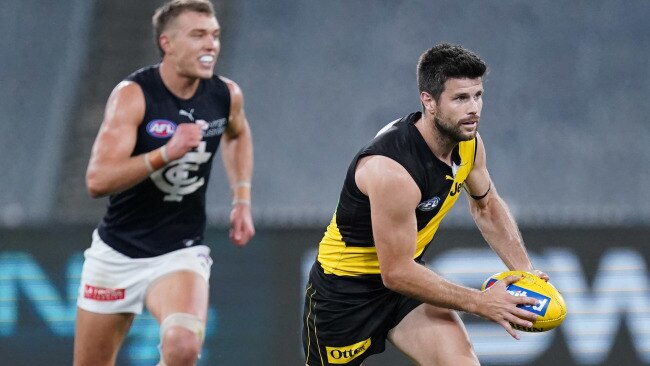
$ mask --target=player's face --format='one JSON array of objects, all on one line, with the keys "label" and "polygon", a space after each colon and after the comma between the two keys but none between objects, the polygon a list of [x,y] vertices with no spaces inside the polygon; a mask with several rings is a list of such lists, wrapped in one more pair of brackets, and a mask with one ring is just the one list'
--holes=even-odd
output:
[{"label": "player's face", "polygon": [[181,76],[192,78],[198,78],[207,79],[213,76],[215,66],[220,49],[220,28],[216,18],[205,14],[189,11],[180,14],[170,27],[168,34],[169,40],[169,47],[166,51],[165,58],[170,60],[174,63],[177,73]]},{"label": "player's face", "polygon": [[444,135],[457,142],[470,140],[474,138],[477,132],[483,103],[482,97],[483,93],[482,78],[472,79],[457,79],[453,78],[446,81],[444,90],[439,99],[434,119],[434,123],[439,132]]}]

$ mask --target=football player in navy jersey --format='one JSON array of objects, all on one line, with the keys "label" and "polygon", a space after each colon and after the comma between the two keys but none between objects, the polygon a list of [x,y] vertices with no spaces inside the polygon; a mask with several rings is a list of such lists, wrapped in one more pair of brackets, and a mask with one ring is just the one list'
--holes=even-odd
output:
[{"label": "football player in navy jersey", "polygon": [[160,365],[195,365],[203,343],[208,306],[209,278],[212,261],[203,237],[206,224],[206,191],[213,159],[220,144],[225,168],[233,194],[230,239],[237,246],[245,246],[255,233],[251,212],[251,181],[253,166],[253,149],[250,128],[244,112],[244,98],[241,89],[232,80],[213,74],[220,48],[220,28],[211,3],[206,0],[173,0],[158,8],[153,17],[154,34],[163,59],[160,63],[136,71],[115,87],[107,102],[102,124],[94,143],[86,175],[87,190],[92,197],[110,196],[107,211],[94,232],[91,247],[86,250],[79,294],[74,350],[74,365],[115,365],[118,351],[135,316],[146,307],[160,323]]}]

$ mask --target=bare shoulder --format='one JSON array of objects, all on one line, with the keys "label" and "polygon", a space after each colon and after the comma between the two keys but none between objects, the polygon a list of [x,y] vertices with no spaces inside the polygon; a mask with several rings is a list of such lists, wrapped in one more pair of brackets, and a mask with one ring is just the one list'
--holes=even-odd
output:
[{"label": "bare shoulder", "polygon": [[[485,149],[483,141],[479,135],[477,135],[477,143],[475,161],[472,169],[465,182],[465,188],[470,196],[475,198],[469,200],[471,205],[477,205],[483,207],[489,199],[484,199],[488,193],[494,194],[495,189],[491,189],[493,186],[487,167]],[[479,197],[478,199],[474,197]]]},{"label": "bare shoulder", "polygon": [[480,149],[484,150],[484,143],[482,138],[480,134],[480,133],[477,132],[476,136],[477,144],[477,149],[482,150]]},{"label": "bare shoulder", "polygon": [[231,120],[239,117],[237,116],[243,115],[244,103],[244,98],[243,93],[239,85],[230,79],[222,76],[218,76],[226,85],[229,89],[231,101]]},{"label": "bare shoulder", "polygon": [[145,110],[145,100],[143,91],[139,84],[131,81],[122,81],[114,88],[110,95],[106,106],[104,124],[139,124],[144,116]]},{"label": "bare shoulder", "polygon": [[373,155],[361,158],[357,165],[355,176],[356,183],[360,190],[372,199],[374,197],[403,197],[408,201],[413,201],[414,207],[420,199],[420,192],[418,186],[405,168],[396,161],[385,156],[377,155]]},{"label": "bare shoulder", "polygon": [[128,80],[124,80],[117,84],[111,93],[111,97],[114,96],[118,98],[127,100],[133,98],[139,99],[141,98],[144,102],[144,95],[142,89],[138,83]]},{"label": "bare shoulder", "polygon": [[219,75],[219,79],[223,81],[225,83],[229,90],[232,98],[240,96],[243,96],[243,93],[241,89],[237,83],[230,79],[223,76]]},{"label": "bare shoulder", "polygon": [[476,138],[476,144],[477,142],[476,151],[475,162],[474,167],[480,169],[484,169],[486,165],[486,155],[484,143],[480,135],[480,134],[477,133]]}]

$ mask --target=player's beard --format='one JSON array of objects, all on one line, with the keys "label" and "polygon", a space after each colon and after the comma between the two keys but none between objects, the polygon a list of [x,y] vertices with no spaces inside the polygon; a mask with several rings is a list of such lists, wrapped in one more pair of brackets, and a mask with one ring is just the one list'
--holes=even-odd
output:
[{"label": "player's beard", "polygon": [[[473,133],[463,133],[461,130],[462,124],[460,121],[455,123],[449,120],[442,118],[438,118],[437,115],[434,119],[434,125],[441,135],[447,138],[452,141],[456,142],[467,141],[472,139],[476,136],[477,130],[476,128]],[[477,126],[478,129],[478,123]]]}]

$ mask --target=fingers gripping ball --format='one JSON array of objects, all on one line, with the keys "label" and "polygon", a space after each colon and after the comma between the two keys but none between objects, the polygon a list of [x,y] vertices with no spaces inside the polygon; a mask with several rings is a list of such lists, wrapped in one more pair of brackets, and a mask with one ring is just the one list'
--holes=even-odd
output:
[{"label": "fingers gripping ball", "polygon": [[545,281],[534,274],[523,271],[508,271],[499,273],[493,275],[484,282],[481,288],[482,291],[490,287],[499,280],[511,275],[518,276],[522,276],[522,278],[513,284],[508,285],[506,289],[509,293],[515,296],[524,296],[536,298],[539,302],[537,306],[525,305],[518,305],[518,307],[534,313],[539,316],[530,329],[513,324],[513,327],[521,331],[530,332],[544,332],[557,327],[563,322],[567,312],[566,304],[562,296],[556,288],[549,282]]}]

